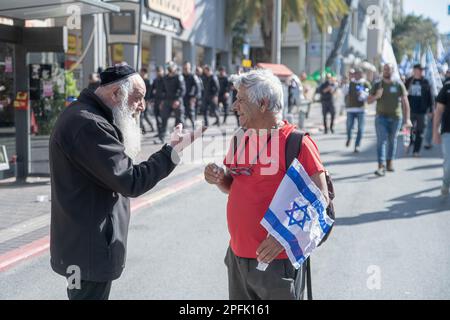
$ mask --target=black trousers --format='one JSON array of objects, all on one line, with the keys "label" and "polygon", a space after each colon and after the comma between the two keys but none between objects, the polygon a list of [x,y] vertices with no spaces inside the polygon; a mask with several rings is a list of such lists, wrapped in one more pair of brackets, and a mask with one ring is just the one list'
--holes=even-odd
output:
[{"label": "black trousers", "polygon": [[229,99],[225,99],[223,96],[219,98],[219,104],[222,103],[223,107],[224,115],[223,124],[226,124],[227,116],[228,118],[229,106]]},{"label": "black trousers", "polygon": [[288,259],[282,260],[275,260],[270,263],[266,271],[260,271],[256,269],[258,263],[256,259],[251,259],[238,257],[233,252],[229,247],[224,261],[228,271],[228,278],[229,300],[302,300],[305,298],[306,276],[306,269],[303,265],[298,271],[294,268]]},{"label": "black trousers", "polygon": [[[331,102],[322,102],[322,107],[323,121],[325,133],[326,131],[327,133],[329,127],[332,130],[333,130],[334,126],[335,115],[336,113],[334,104]],[[327,118],[327,114],[330,114],[331,118],[330,122],[330,126],[328,127]]]},{"label": "black trousers", "polygon": [[150,126],[150,130],[154,132],[154,128],[152,122],[150,118],[150,111],[148,107],[148,105],[145,110],[140,115],[140,124],[141,128],[144,132],[148,131],[145,129],[145,121]]},{"label": "black trousers", "polygon": [[413,127],[411,131],[411,136],[410,143],[414,146],[413,151],[413,153],[419,153],[421,149],[423,138],[424,131],[425,127],[425,122],[426,114],[422,114],[412,113],[411,116],[411,122],[413,123]]},{"label": "black trousers", "polygon": [[184,101],[185,111],[185,119],[190,121],[192,125],[192,128],[196,127],[195,126],[196,114],[196,98],[194,98],[195,100],[191,102],[192,97],[186,97],[182,100]]},{"label": "black trousers", "polygon": [[67,292],[69,300],[108,300],[111,288],[112,281],[104,282],[97,282],[81,280],[80,289],[75,289],[77,288],[71,289],[67,288]]},{"label": "black trousers", "polygon": [[219,124],[220,122],[218,107],[218,106],[214,101],[213,97],[205,97],[202,103],[203,114],[204,118],[205,126],[209,125],[208,119],[209,113],[216,118],[216,120],[215,124]]},{"label": "black trousers", "polygon": [[175,125],[177,125],[181,123],[183,123],[182,117],[184,116],[184,107],[183,102],[184,101],[180,100],[180,106],[177,108],[173,108],[173,104],[175,100],[165,100],[163,103],[163,107],[161,112],[162,124],[161,122],[160,138],[163,139],[165,138],[167,130],[167,124],[172,112],[175,114]]},{"label": "black trousers", "polygon": [[158,134],[160,134],[161,130],[162,121],[161,116],[161,111],[163,100],[159,99],[155,99],[154,101],[153,110],[157,126]]}]

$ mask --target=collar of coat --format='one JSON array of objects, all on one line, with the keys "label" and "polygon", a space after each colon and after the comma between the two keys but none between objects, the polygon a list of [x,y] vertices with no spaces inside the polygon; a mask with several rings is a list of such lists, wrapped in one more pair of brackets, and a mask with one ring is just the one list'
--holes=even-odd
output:
[{"label": "collar of coat", "polygon": [[104,103],[92,90],[88,89],[84,89],[81,93],[78,99],[80,102],[88,104],[95,107],[101,111],[102,113],[108,121],[109,122],[113,124],[114,122],[114,118],[112,110],[106,105]]}]

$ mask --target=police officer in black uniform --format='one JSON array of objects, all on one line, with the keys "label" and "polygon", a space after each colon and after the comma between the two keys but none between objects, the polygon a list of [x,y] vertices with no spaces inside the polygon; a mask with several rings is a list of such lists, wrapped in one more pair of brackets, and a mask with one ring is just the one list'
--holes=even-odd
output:
[{"label": "police officer in black uniform", "polygon": [[167,129],[167,123],[173,111],[175,115],[175,125],[181,124],[183,123],[182,119],[184,112],[183,98],[185,95],[186,89],[184,80],[182,75],[177,73],[178,67],[174,62],[168,62],[167,67],[168,74],[163,78],[164,90],[164,97],[165,97],[161,114],[162,120],[160,136],[160,142],[163,144]]},{"label": "police officer in black uniform", "polygon": [[224,113],[223,123],[225,126],[227,118],[230,104],[230,99],[231,83],[229,82],[225,67],[224,68],[223,66],[219,68],[219,74],[218,78],[220,87],[219,94],[219,104],[222,104]]},{"label": "police officer in black uniform", "polygon": [[202,86],[201,81],[197,75],[192,73],[191,69],[191,65],[189,62],[185,62],[183,66],[183,77],[185,82],[186,88],[186,93],[184,96],[184,102],[186,122],[189,118],[193,128],[195,127],[196,111],[196,105],[198,100],[201,99]]},{"label": "police officer in black uniform", "polygon": [[207,64],[203,67],[204,75],[203,81],[204,85],[203,110],[205,126],[208,126],[208,113],[209,113],[216,118],[216,122],[212,125],[220,126],[220,121],[218,109],[218,97],[220,89],[219,81],[216,75],[214,75],[211,69]]}]

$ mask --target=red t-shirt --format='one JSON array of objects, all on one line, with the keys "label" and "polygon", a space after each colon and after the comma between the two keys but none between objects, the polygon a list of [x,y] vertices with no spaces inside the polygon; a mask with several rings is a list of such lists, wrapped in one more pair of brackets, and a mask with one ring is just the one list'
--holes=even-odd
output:
[{"label": "red t-shirt", "polygon": [[[267,232],[260,223],[266,212],[276,191],[286,172],[285,157],[285,146],[288,135],[296,128],[292,125],[287,123],[278,130],[278,134],[273,134],[268,143],[268,136],[258,138],[252,135],[248,138],[247,144],[243,141],[237,144],[236,154],[231,146],[224,161],[225,167],[233,169],[251,168],[251,175],[233,175],[233,180],[228,197],[227,210],[227,219],[230,236],[230,245],[235,255],[245,258],[256,258],[256,251],[262,241],[267,238]],[[324,171],[317,146],[309,136],[304,136],[302,143],[299,160],[309,176]],[[288,259],[285,250],[276,259]],[[261,154],[255,164],[256,155],[261,152]],[[262,150],[256,146],[262,146]]]}]

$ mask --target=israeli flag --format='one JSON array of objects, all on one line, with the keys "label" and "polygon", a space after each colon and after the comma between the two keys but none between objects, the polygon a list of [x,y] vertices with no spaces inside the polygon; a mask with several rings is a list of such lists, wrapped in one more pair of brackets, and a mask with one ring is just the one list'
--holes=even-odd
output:
[{"label": "israeli flag", "polygon": [[443,85],[438,69],[437,65],[432,52],[431,48],[428,46],[427,48],[425,60],[425,67],[426,69],[425,74],[425,78],[430,82],[432,94],[436,97],[443,86]]},{"label": "israeli flag", "polygon": [[266,213],[261,222],[262,226],[284,247],[291,262],[297,270],[318,245],[325,235],[329,232],[334,221],[327,216],[326,211],[327,203],[322,193],[310,178],[299,161],[296,158],[292,163],[278,188]]}]

